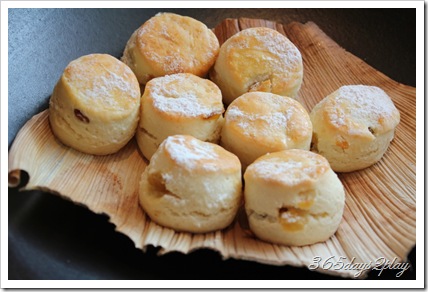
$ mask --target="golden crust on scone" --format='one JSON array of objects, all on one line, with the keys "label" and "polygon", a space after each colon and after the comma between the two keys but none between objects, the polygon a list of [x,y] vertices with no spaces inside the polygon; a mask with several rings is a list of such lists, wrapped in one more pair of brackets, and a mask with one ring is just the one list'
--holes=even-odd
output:
[{"label": "golden crust on scone", "polygon": [[50,124],[54,134],[65,144],[84,153],[101,155],[115,153],[126,144],[134,135],[139,118],[140,96],[140,90],[138,82],[134,74],[129,67],[117,59],[107,54],[90,54],[79,58],[69,63],[56,85],[50,100],[49,111]]},{"label": "golden crust on scone", "polygon": [[178,231],[183,231],[199,233],[215,231],[226,227],[231,224],[236,215],[242,196],[242,180],[240,163],[237,157],[215,144],[201,141],[193,137],[184,135],[174,135],[164,140],[150,161],[141,178],[139,196],[140,203],[144,210],[154,222]]},{"label": "golden crust on scone", "polygon": [[[139,103],[140,93],[138,83],[135,83],[135,76],[128,66],[124,64],[117,59],[107,54],[89,54],[81,57],[71,62],[65,69],[61,77],[61,81],[66,85],[68,90],[73,94],[70,97],[77,107],[85,108],[87,113],[101,113],[100,117],[105,118],[108,122],[112,117],[119,116],[125,116],[131,111],[135,109],[135,105]],[[104,115],[107,110],[112,116]]]},{"label": "golden crust on scone", "polygon": [[274,243],[300,246],[324,241],[330,238],[336,231],[340,223],[343,213],[345,197],[344,189],[338,177],[331,169],[326,159],[315,153],[299,149],[292,149],[264,155],[248,167],[244,175],[245,186],[244,195],[246,212],[248,216],[250,228],[258,238]]},{"label": "golden crust on scone", "polygon": [[250,178],[256,180],[262,180],[266,183],[271,184],[283,185],[284,184],[288,186],[299,187],[309,186],[331,168],[328,162],[323,156],[315,154],[313,152],[296,149],[291,149],[291,150],[275,152],[267,154],[257,159],[253,164],[253,166],[247,168],[245,175],[246,178]]},{"label": "golden crust on scone", "polygon": [[137,138],[138,144],[144,156],[149,160],[163,140],[169,136],[177,134],[182,134],[191,135],[201,140],[217,143],[219,139],[221,127],[223,124],[223,117],[224,107],[222,102],[221,91],[212,81],[187,73],[179,73],[151,79],[147,84],[143,95],[141,99],[141,117],[137,134]]},{"label": "golden crust on scone", "polygon": [[214,33],[203,23],[193,18],[170,13],[159,13],[147,21],[133,33],[125,48],[122,60],[131,67],[137,76],[140,83],[144,84],[152,78],[175,73],[190,73],[202,77],[206,75],[216,60],[219,50],[219,43]]},{"label": "golden crust on scone", "polygon": [[240,159],[244,169],[257,158],[269,152],[273,152],[288,149],[297,148],[309,150],[312,134],[312,125],[308,114],[301,104],[292,98],[281,96],[275,94],[263,92],[250,92],[244,94],[233,101],[229,106],[225,114],[225,122],[222,129],[221,138],[221,145],[230,151],[236,154]]},{"label": "golden crust on scone", "polygon": [[329,161],[333,170],[343,172],[353,171],[367,167],[379,161],[385,152],[394,136],[394,131],[400,120],[400,114],[387,94],[379,88],[374,86],[354,85],[349,85],[340,88],[325,98],[314,107],[310,115],[314,127],[313,150],[325,156]]},{"label": "golden crust on scone", "polygon": [[215,64],[210,73],[210,78],[219,86],[222,91],[224,102],[227,104],[231,103],[234,99],[243,94],[250,91],[260,91],[273,93],[294,98],[299,90],[303,79],[303,64],[301,55],[298,49],[287,37],[272,29],[264,27],[256,27],[243,30],[229,38],[220,48],[220,52]]},{"label": "golden crust on scone", "polygon": [[170,159],[171,163],[185,170],[192,172],[210,173],[219,171],[226,174],[229,173],[234,173],[241,169],[239,160],[234,154],[227,151],[218,145],[206,142],[205,143],[191,136],[181,135],[167,137],[168,141],[164,146],[165,154]]},{"label": "golden crust on scone", "polygon": [[178,73],[153,79],[146,85],[143,100],[152,106],[152,109],[165,118],[170,119],[175,121],[198,118],[205,119],[209,119],[223,114],[224,108],[221,97],[221,91],[214,83],[207,79],[204,79],[189,73]]},{"label": "golden crust on scone", "polygon": [[384,91],[377,87],[373,86],[355,85],[343,86],[323,100],[319,105],[323,108],[324,120],[328,126],[344,135],[353,135],[372,139],[375,133],[382,134],[395,129],[399,122],[400,118],[400,114],[389,97]]}]

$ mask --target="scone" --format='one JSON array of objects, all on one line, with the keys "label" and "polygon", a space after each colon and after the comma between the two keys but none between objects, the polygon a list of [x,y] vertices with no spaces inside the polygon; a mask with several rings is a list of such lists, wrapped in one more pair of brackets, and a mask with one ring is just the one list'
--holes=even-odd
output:
[{"label": "scone", "polygon": [[136,136],[140,150],[149,161],[151,157],[163,140],[169,136],[177,134],[184,134],[193,136],[203,141],[217,143],[219,139],[223,118],[224,107],[222,102],[221,91],[214,83],[207,79],[204,79],[188,73],[180,73],[156,78],[149,81],[146,86],[141,101],[141,117]]},{"label": "scone", "polygon": [[225,113],[225,120],[221,134],[221,140],[220,144],[226,149],[237,155],[241,161],[243,170],[256,159],[266,153],[295,148],[309,150],[312,136],[312,126],[309,115],[300,103],[291,98],[264,92],[250,92],[244,94],[236,99],[230,104]]},{"label": "scone", "polygon": [[179,231],[184,231],[198,233],[209,232],[225,228],[233,221],[241,202],[242,196],[242,181],[240,164],[237,157],[215,144],[201,141],[193,137],[184,135],[175,135],[167,138],[160,146],[142,175],[140,183],[139,196],[140,204],[144,210],[153,221],[161,225]]},{"label": "scone", "polygon": [[126,144],[134,135],[139,121],[140,93],[139,84],[132,70],[122,62],[108,54],[90,54],[79,58],[69,63],[56,85],[50,99],[49,108],[49,119],[52,131],[61,142],[75,149],[88,154],[102,155],[115,153]]},{"label": "scone", "polygon": [[126,45],[123,55],[122,60],[133,70],[141,84],[146,84],[151,78],[177,73],[190,73],[202,77],[206,76],[216,59],[219,51],[219,43],[214,33],[203,23],[193,18],[170,13],[159,13],[147,21],[133,33]]},{"label": "scone", "polygon": [[245,206],[250,228],[256,236],[263,240],[284,245],[300,246],[325,241],[335,233],[341,221],[345,202],[345,194],[343,186],[337,176],[331,169],[327,160],[322,156],[312,152],[299,149],[293,149],[267,154],[261,157],[248,167],[244,175],[245,187],[244,194]]},{"label": "scone", "polygon": [[395,129],[400,120],[400,115],[389,96],[381,89],[375,86],[349,85],[340,88],[325,98],[314,107],[310,115],[314,129],[312,150],[327,158],[333,170],[339,172],[349,172],[366,168],[377,162],[382,158],[394,136]]},{"label": "scone", "polygon": [[229,105],[234,99],[243,94],[250,91],[260,91],[273,93],[294,98],[300,89],[303,77],[303,66],[301,54],[296,46],[286,37],[280,33],[272,29],[264,27],[257,27],[243,30],[229,38],[220,48],[220,52],[213,68],[210,73],[210,78],[219,86],[222,91],[224,102]]}]

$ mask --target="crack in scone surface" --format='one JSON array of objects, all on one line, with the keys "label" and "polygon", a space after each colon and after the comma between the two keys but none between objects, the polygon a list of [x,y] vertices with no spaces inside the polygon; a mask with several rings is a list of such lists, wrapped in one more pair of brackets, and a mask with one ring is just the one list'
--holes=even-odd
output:
[{"label": "crack in scone surface", "polygon": [[159,196],[163,196],[166,195],[174,197],[177,199],[181,200],[182,198],[177,194],[168,189],[166,186],[165,180],[160,172],[156,172],[149,175],[148,176],[148,183],[154,188],[162,195]]}]

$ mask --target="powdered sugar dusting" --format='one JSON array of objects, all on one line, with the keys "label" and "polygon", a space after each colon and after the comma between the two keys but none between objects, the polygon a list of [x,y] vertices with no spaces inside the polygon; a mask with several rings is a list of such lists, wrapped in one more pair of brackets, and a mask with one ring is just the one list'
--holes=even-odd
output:
[{"label": "powdered sugar dusting", "polygon": [[139,99],[139,95],[136,78],[132,83],[133,72],[117,59],[117,64],[104,58],[99,58],[89,55],[80,58],[70,63],[66,70],[66,77],[75,89],[76,88],[81,102],[91,106],[103,107],[118,110],[127,105],[124,101],[133,100],[132,105]]},{"label": "powdered sugar dusting", "polygon": [[285,130],[292,114],[292,110],[288,109],[284,112],[272,112],[271,114],[259,113],[245,113],[237,107],[233,107],[228,110],[228,119],[237,121],[237,125],[241,128],[246,135],[256,134],[256,131],[260,130],[261,128],[254,129],[251,125],[257,122],[263,122],[265,126],[261,134],[267,135],[271,132],[285,132]]},{"label": "powdered sugar dusting", "polygon": [[190,72],[200,75],[200,71],[214,62],[219,45],[217,39],[208,29],[205,24],[194,19],[171,13],[159,13],[144,23],[144,25],[138,30],[137,41],[144,55],[150,62],[151,66],[155,67],[162,71],[161,75],[186,72]]},{"label": "powdered sugar dusting", "polygon": [[223,111],[223,106],[221,102],[221,97],[220,90],[216,96],[216,94],[206,89],[204,83],[209,81],[198,79],[198,77],[191,77],[187,74],[175,74],[157,78],[150,81],[150,93],[153,99],[154,106],[159,110],[163,112],[190,117],[196,117],[198,116],[209,117],[215,114],[221,114]]},{"label": "powdered sugar dusting", "polygon": [[211,170],[216,171],[219,167],[219,157],[215,149],[216,145],[206,142],[199,141],[198,139],[189,136],[175,135],[167,138],[164,143],[172,159],[176,161],[178,164],[182,165],[186,168],[190,169],[199,168],[203,168],[207,170]]},{"label": "powdered sugar dusting", "polygon": [[302,172],[306,177],[307,175],[303,172],[298,171],[302,168],[302,162],[292,161],[285,162],[278,160],[264,160],[255,164],[254,167],[255,171],[259,174],[260,177],[264,178],[281,177],[281,181],[288,184],[294,184],[298,183],[301,179]]},{"label": "powdered sugar dusting", "polygon": [[367,122],[372,126],[377,125],[380,118],[388,118],[398,112],[388,95],[381,89],[374,86],[353,85],[349,86],[343,86],[327,98],[329,115],[332,124],[338,128],[343,127],[348,128],[352,135],[353,130],[358,131],[361,126],[367,132]]},{"label": "powdered sugar dusting", "polygon": [[163,54],[159,52],[151,51],[150,53],[150,57],[153,62],[156,63],[161,66],[163,71],[169,74],[176,73],[184,72],[184,68],[183,57],[180,53],[176,52],[171,52],[170,55],[163,55]]},{"label": "powdered sugar dusting", "polygon": [[[257,97],[250,96],[250,94],[240,97],[239,103],[230,105],[226,113],[226,121],[231,122],[238,126],[243,134],[250,137],[259,137],[270,142],[281,140],[284,145],[287,145],[288,133],[293,133],[296,131],[310,131],[311,125],[308,117],[303,114],[299,115],[299,111],[294,103],[298,102],[284,97],[277,96],[267,93],[258,93]],[[254,103],[249,111],[245,109],[245,105],[250,101]]]},{"label": "powdered sugar dusting", "polygon": [[326,170],[328,165],[324,160],[316,158],[316,154],[305,152],[301,152],[304,150],[289,150],[288,153],[296,152],[294,154],[282,155],[268,154],[267,158],[257,161],[248,167],[249,171],[255,173],[257,177],[264,179],[278,181],[287,185],[296,185],[302,182],[310,180],[314,180],[318,178],[320,174]]},{"label": "powdered sugar dusting", "polygon": [[236,48],[245,50],[248,49],[265,52],[263,56],[264,61],[271,62],[279,72],[287,72],[296,67],[300,67],[302,60],[301,54],[294,44],[286,37],[273,29],[257,27],[259,28],[250,28],[243,30],[230,39],[234,40],[236,41],[230,42],[228,55],[230,50]]},{"label": "powdered sugar dusting", "polygon": [[[172,41],[176,36],[171,35],[168,22],[159,20],[158,18],[163,19],[164,17],[163,13],[158,13],[152,18],[145,22],[138,32],[138,41],[146,56],[156,64],[162,67],[162,70],[168,74],[181,72],[183,65],[183,57],[179,50],[179,47]],[[164,48],[168,48],[168,54],[165,56]],[[156,46],[157,43],[160,47],[156,49],[151,47],[152,45]]]}]

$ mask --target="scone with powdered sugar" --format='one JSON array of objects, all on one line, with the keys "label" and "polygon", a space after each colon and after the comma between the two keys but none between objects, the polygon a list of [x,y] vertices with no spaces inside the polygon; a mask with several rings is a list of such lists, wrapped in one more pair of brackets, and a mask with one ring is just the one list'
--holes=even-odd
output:
[{"label": "scone with powdered sugar", "polygon": [[320,155],[309,151],[298,149],[293,149],[267,154],[261,157],[248,167],[244,175],[245,185],[244,195],[245,199],[245,207],[251,229],[257,237],[270,242],[288,245],[301,246],[326,241],[335,233],[342,219],[345,201],[345,193],[342,183],[330,167],[328,161]]},{"label": "scone with powdered sugar", "polygon": [[178,231],[183,231],[199,233],[209,232],[225,228],[231,224],[235,217],[242,199],[242,183],[241,166],[237,157],[216,144],[201,141],[193,137],[184,135],[174,135],[164,140],[152,158],[141,177],[139,192],[139,200],[143,209],[154,222]]},{"label": "scone with powdered sugar", "polygon": [[244,94],[233,101],[229,106],[225,114],[225,120],[221,135],[221,140],[220,144],[228,150],[237,155],[241,161],[243,170],[256,159],[266,153],[295,148],[309,150],[312,136],[312,126],[309,115],[302,105],[297,101],[291,98],[264,92],[250,92]]},{"label": "scone with powdered sugar", "polygon": [[256,27],[242,30],[231,37],[222,44],[218,57],[210,73],[210,78],[219,86],[222,91],[224,103],[229,104],[240,95],[250,91],[256,91],[269,92],[280,95],[295,98],[301,86],[303,78],[303,61],[299,50],[289,39],[277,31],[266,27]]},{"label": "scone with powdered sugar", "polygon": [[382,158],[394,137],[395,129],[400,120],[400,114],[389,96],[381,89],[375,86],[355,85],[349,85],[340,88],[325,98],[314,107],[310,115],[314,129],[312,150],[327,158],[333,170],[339,172],[348,172],[362,169],[373,165]]},{"label": "scone with powdered sugar", "polygon": [[132,34],[125,47],[122,59],[135,73],[140,83],[144,85],[153,78],[176,73],[190,73],[202,77],[206,76],[209,70],[216,60],[219,50],[219,43],[217,38],[213,32],[203,23],[193,18],[172,13],[158,13],[143,24]]},{"label": "scone with powdered sugar", "polygon": [[220,136],[220,132],[223,122],[223,116],[224,108],[220,90],[212,81],[187,73],[179,73],[151,79],[147,84],[143,95],[141,99],[141,117],[136,136],[139,147],[146,158],[150,160],[151,157],[163,140],[172,135],[181,134],[190,135],[203,141],[217,143]]},{"label": "scone with powdered sugar", "polygon": [[49,119],[52,130],[56,137],[64,144],[82,152],[89,154],[103,155],[118,152],[134,135],[139,119],[140,97],[140,90],[138,82],[134,74],[129,67],[117,59],[107,54],[90,54],[79,58],[69,63],[56,85],[51,96],[49,106]]}]

